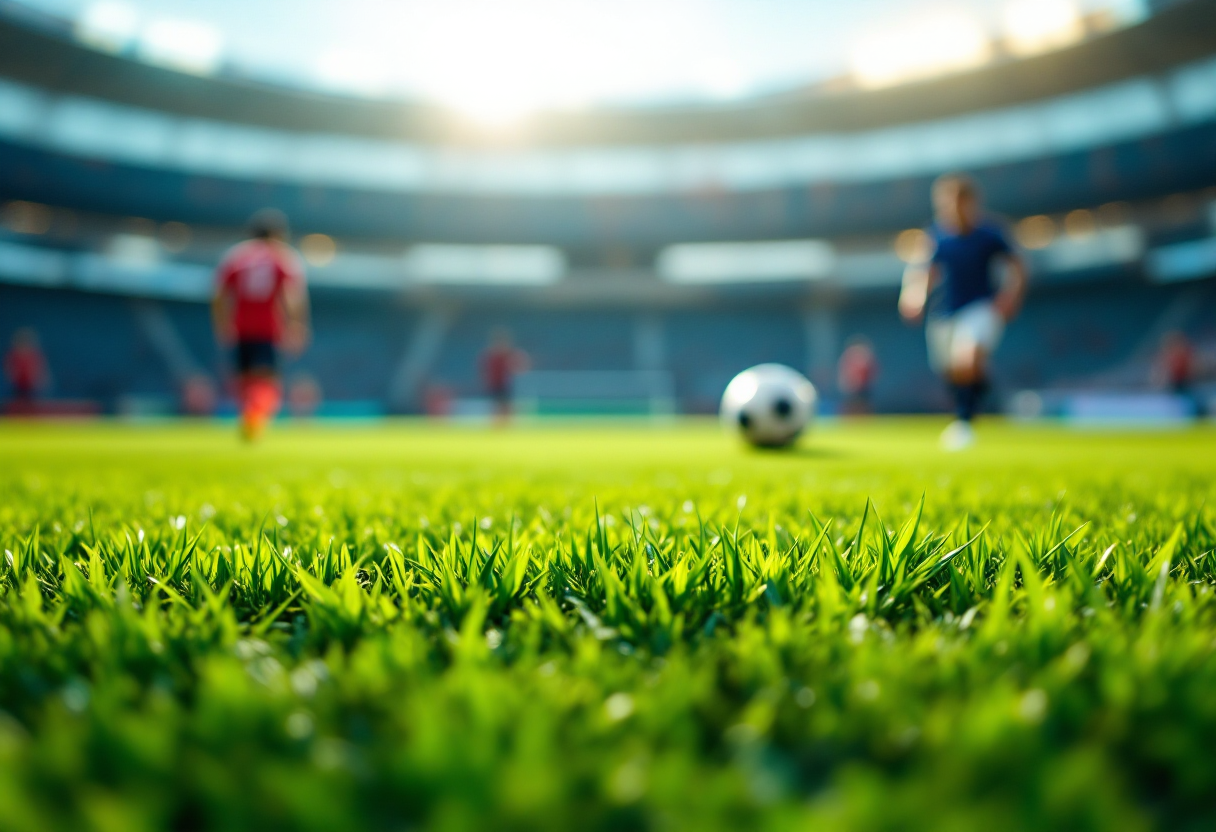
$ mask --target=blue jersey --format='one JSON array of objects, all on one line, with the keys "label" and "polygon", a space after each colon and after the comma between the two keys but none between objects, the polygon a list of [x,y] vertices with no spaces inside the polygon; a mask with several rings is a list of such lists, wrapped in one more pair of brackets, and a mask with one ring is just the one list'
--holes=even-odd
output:
[{"label": "blue jersey", "polygon": [[949,316],[970,303],[991,298],[997,293],[993,271],[993,262],[998,256],[1010,253],[1011,248],[1003,232],[995,225],[982,223],[965,234],[950,233],[935,226],[929,232],[935,244],[931,262],[938,267],[938,280],[929,303],[930,314],[936,316]]}]

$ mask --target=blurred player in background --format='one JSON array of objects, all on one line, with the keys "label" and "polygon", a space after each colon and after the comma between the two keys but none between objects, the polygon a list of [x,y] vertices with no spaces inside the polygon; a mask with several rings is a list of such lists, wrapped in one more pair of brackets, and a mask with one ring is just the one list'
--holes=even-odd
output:
[{"label": "blurred player in background", "polygon": [[1166,333],[1161,340],[1154,372],[1156,382],[1177,395],[1189,396],[1194,379],[1196,358],[1194,347],[1184,333],[1175,330]]},{"label": "blurred player in background", "polygon": [[878,370],[877,360],[871,343],[865,336],[855,335],[849,339],[838,363],[838,387],[844,398],[842,412],[846,415],[864,415],[872,412],[871,392]]},{"label": "blurred player in background", "polygon": [[1176,395],[1181,396],[1191,401],[1197,415],[1202,415],[1201,402],[1194,389],[1197,373],[1197,355],[1194,346],[1184,333],[1174,330],[1167,333],[1162,337],[1153,372],[1155,383]]},{"label": "blurred player in background", "polygon": [[[974,443],[972,422],[988,389],[988,361],[999,343],[1006,325],[1014,318],[1023,303],[1027,282],[1026,267],[998,226],[984,218],[977,183],[962,174],[946,174],[934,182],[932,196],[936,222],[929,232],[933,250],[928,262],[912,264],[906,269],[898,309],[907,321],[926,319],[926,336],[930,365],[949,382],[955,401],[956,418],[942,434],[943,448],[960,451]],[[998,285],[996,267],[1007,264],[1005,285]]]},{"label": "blurred player in background", "polygon": [[505,422],[511,415],[511,405],[512,383],[516,374],[529,370],[530,360],[526,353],[514,346],[510,332],[502,326],[493,331],[490,344],[481,356],[481,371],[486,391],[493,400],[497,419],[501,423]]},{"label": "blurred player in background", "polygon": [[278,368],[280,350],[296,355],[306,346],[309,336],[309,304],[301,259],[287,243],[289,232],[285,216],[277,210],[268,209],[256,213],[248,225],[250,239],[231,250],[219,266],[212,308],[215,333],[220,345],[232,350],[237,372],[237,392],[240,402],[242,435],[249,440],[258,438],[279,409],[281,396]]},{"label": "blurred player in background", "polygon": [[47,385],[49,378],[46,361],[36,331],[28,326],[15,331],[4,360],[4,371],[13,397],[9,407],[10,412],[16,414],[32,414],[35,409],[37,396]]},{"label": "blurred player in background", "polygon": [[289,383],[286,394],[288,409],[295,418],[307,418],[315,416],[322,402],[323,396],[321,387],[314,377],[306,373],[299,373]]}]

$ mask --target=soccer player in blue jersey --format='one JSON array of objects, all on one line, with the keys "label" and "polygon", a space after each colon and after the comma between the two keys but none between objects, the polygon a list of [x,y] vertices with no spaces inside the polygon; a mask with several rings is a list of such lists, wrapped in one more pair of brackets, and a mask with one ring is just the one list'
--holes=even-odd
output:
[{"label": "soccer player in blue jersey", "polygon": [[[942,445],[948,450],[962,450],[975,442],[972,423],[988,387],[987,363],[999,343],[1005,327],[1019,311],[1026,292],[1027,276],[1024,261],[1013,249],[1000,227],[983,217],[979,189],[972,179],[960,174],[946,174],[934,182],[932,193],[936,221],[929,232],[931,255],[926,261],[909,265],[905,272],[899,303],[900,314],[908,321],[926,320],[926,339],[931,367],[949,382],[955,401],[956,419],[942,433]],[[1004,265],[1004,280],[997,279]]]}]

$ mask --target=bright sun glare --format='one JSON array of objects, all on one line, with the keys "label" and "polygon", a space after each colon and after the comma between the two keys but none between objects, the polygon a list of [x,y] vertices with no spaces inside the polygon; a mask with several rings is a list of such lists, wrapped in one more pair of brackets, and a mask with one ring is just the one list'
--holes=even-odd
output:
[{"label": "bright sun glare", "polygon": [[861,86],[883,86],[977,67],[1002,54],[1026,55],[1067,45],[1087,35],[1086,15],[1099,9],[1127,24],[1141,18],[1145,0],[858,0],[856,5],[802,5],[769,0],[275,0],[27,0],[75,14],[77,37],[98,49],[136,55],[151,62],[205,75],[226,66],[260,67],[340,93],[378,97],[402,95],[438,103],[483,124],[502,127],[538,110],[575,110],[611,103],[641,104],[730,98],[848,73]]},{"label": "bright sun glare", "polygon": [[[500,124],[541,108],[577,109],[597,101],[645,96],[652,91],[654,75],[677,76],[668,83],[704,93],[727,95],[736,93],[743,83],[725,42],[707,50],[705,40],[718,37],[711,29],[700,30],[685,0],[659,6],[627,0],[612,5],[584,0],[530,0],[507,4],[490,0],[451,0],[426,10],[407,4],[365,37],[371,42],[382,41],[386,29],[398,33],[396,49],[344,46],[325,55],[320,66],[321,81],[338,86],[362,86],[367,93],[393,87],[408,87],[482,122]],[[571,36],[594,31],[595,37]]]}]

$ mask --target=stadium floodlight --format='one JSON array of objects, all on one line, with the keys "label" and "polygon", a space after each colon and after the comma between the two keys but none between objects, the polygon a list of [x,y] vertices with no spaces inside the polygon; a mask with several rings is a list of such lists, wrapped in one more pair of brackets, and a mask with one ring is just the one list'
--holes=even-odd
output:
[{"label": "stadium floodlight", "polygon": [[1096,231],[1096,223],[1093,213],[1087,209],[1075,209],[1066,215],[1063,223],[1065,232],[1069,237],[1081,239],[1091,236]]},{"label": "stadium floodlight", "polygon": [[1046,248],[1055,239],[1056,233],[1055,223],[1050,216],[1043,215],[1035,215],[1022,219],[1015,227],[1015,236],[1019,245],[1026,249],[1035,250]]},{"label": "stadium floodlight", "polygon": [[335,259],[337,252],[337,246],[332,237],[322,233],[310,233],[299,240],[300,252],[308,264],[315,267],[324,267],[330,265]]},{"label": "stadium floodlight", "polygon": [[865,87],[881,87],[977,67],[987,62],[992,57],[992,45],[984,29],[977,20],[961,13],[942,11],[907,23],[901,27],[875,33],[859,43],[852,56],[852,74],[859,84]]},{"label": "stadium floodlight", "polygon": [[546,285],[558,282],[565,274],[567,266],[564,254],[554,247],[537,245],[467,245],[419,244],[410,248],[406,254],[404,263],[406,276],[414,282],[477,285]]},{"label": "stadium floodlight", "polygon": [[77,19],[75,26],[75,35],[78,40],[87,45],[100,50],[115,53],[123,51],[134,39],[138,31],[139,19],[136,10],[129,4],[115,0],[102,0],[86,7]]},{"label": "stadium floodlight", "polygon": [[1068,234],[1057,238],[1043,249],[1039,260],[1049,271],[1059,273],[1137,262],[1145,255],[1145,239],[1143,230],[1135,225],[1127,224],[1109,228],[1091,229],[1081,234]]},{"label": "stadium floodlight", "polygon": [[104,256],[110,262],[130,269],[149,269],[159,264],[161,259],[160,247],[155,237],[136,233],[120,233],[112,236],[105,247]]},{"label": "stadium floodlight", "polygon": [[836,264],[834,247],[828,241],[811,239],[744,243],[677,244],[664,249],[659,255],[657,269],[662,279],[675,283],[695,284],[805,280],[821,279],[831,276]]},{"label": "stadium floodlight", "polygon": [[49,231],[52,224],[52,211],[50,207],[44,204],[18,200],[6,202],[0,210],[0,225],[12,232],[27,235],[40,235]]},{"label": "stadium floodlight", "polygon": [[384,65],[365,50],[342,48],[331,48],[322,53],[318,59],[314,70],[317,79],[323,87],[340,92],[371,97],[381,95],[386,91],[388,80]]},{"label": "stadium floodlight", "polygon": [[911,228],[901,232],[895,237],[894,248],[896,254],[902,262],[909,264],[926,262],[932,254],[932,240],[924,230],[917,228]]},{"label": "stadium floodlight", "polygon": [[148,62],[195,74],[210,74],[217,69],[221,61],[223,49],[223,39],[218,29],[206,23],[193,20],[162,18],[151,21],[140,34],[138,52],[141,58]]},{"label": "stadium floodlight", "polygon": [[1072,0],[1014,0],[1004,8],[1003,19],[1006,47],[1015,54],[1026,55],[1066,46],[1081,39],[1085,33],[1085,27],[1080,11]]}]

